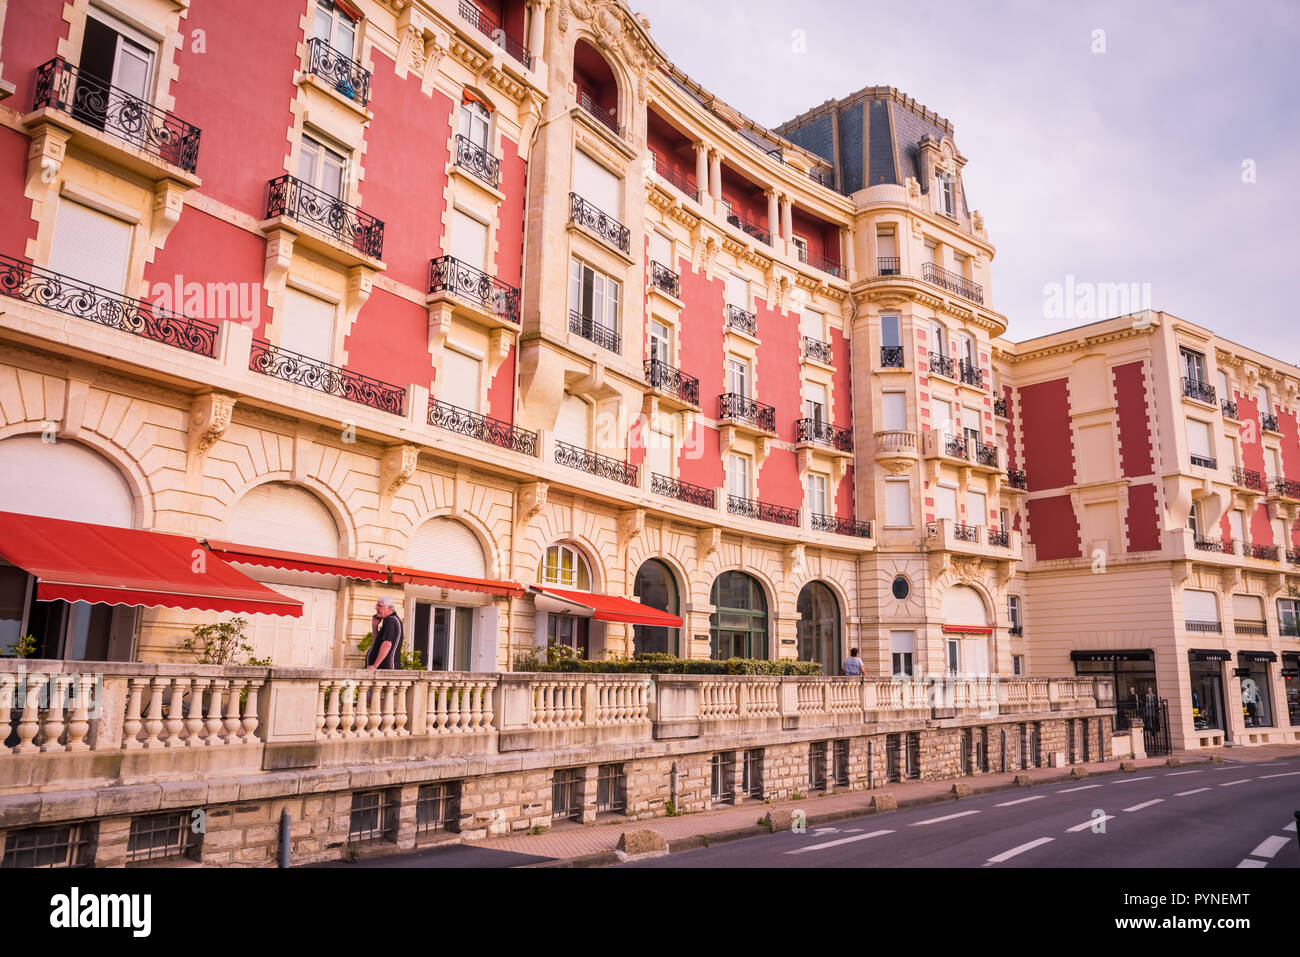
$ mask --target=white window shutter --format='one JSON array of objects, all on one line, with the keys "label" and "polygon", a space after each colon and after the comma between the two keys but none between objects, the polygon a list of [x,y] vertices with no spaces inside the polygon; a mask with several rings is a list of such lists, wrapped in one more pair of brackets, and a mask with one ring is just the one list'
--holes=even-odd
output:
[{"label": "white window shutter", "polygon": [[577,396],[567,394],[563,397],[555,428],[555,439],[585,449],[588,445],[589,406]]},{"label": "white window shutter", "polygon": [[126,272],[131,247],[132,225],[98,212],[80,204],[62,198],[58,204],[48,269],[80,282],[119,294],[125,292]]},{"label": "white window shutter", "polygon": [[621,199],[620,178],[579,150],[574,152],[573,179],[573,191],[600,210],[608,215],[621,220]]},{"label": "white window shutter", "polygon": [[478,412],[480,401],[481,375],[481,365],[480,360],[448,347],[444,352],[441,380],[438,391],[439,398],[447,403]]},{"label": "white window shutter", "polygon": [[333,361],[335,308],[332,304],[289,287],[285,293],[281,310],[280,334],[278,344],[280,348],[328,363]]},{"label": "white window shutter", "polygon": [[333,518],[322,502],[305,489],[281,483],[269,483],[254,488],[238,501],[221,536],[239,544],[297,552],[326,557],[339,557],[339,533]]},{"label": "white window shutter", "polygon": [[1187,589],[1183,594],[1184,613],[1187,620],[1196,621],[1219,621],[1218,601],[1215,593],[1207,591]]},{"label": "white window shutter", "polygon": [[957,489],[940,486],[936,490],[935,498],[936,504],[936,518],[949,520],[955,522],[957,517]]},{"label": "white window shutter", "polygon": [[425,522],[414,534],[407,548],[406,563],[416,569],[477,578],[487,577],[486,560],[479,540],[467,526],[453,518],[439,517]]},{"label": "white window shutter", "polygon": [[884,430],[897,431],[906,430],[906,395],[902,392],[888,392],[882,394],[882,423]]},{"label": "white window shutter", "polygon": [[486,253],[488,238],[488,226],[456,209],[452,215],[451,232],[449,239],[449,255],[472,268],[485,272]]}]

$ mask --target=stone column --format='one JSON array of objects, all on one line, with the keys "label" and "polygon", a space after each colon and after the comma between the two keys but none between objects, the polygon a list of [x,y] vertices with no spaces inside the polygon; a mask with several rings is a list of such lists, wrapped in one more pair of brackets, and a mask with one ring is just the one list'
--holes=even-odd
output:
[{"label": "stone column", "polygon": [[722,197],[721,186],[721,157],[720,153],[716,151],[711,151],[709,158],[709,194],[715,201],[720,201]]},{"label": "stone column", "polygon": [[791,241],[793,237],[792,230],[792,202],[789,196],[781,196],[781,236],[787,243]]},{"label": "stone column", "polygon": [[769,234],[775,240],[780,233],[780,225],[777,193],[773,190],[767,190],[768,207],[767,220]]},{"label": "stone column", "polygon": [[852,282],[856,277],[854,241],[854,234],[852,228],[841,228],[840,233],[841,238],[843,278]]},{"label": "stone column", "polygon": [[530,56],[536,61],[542,58],[544,44],[546,13],[551,0],[530,0],[528,6],[531,12],[528,46]]},{"label": "stone column", "polygon": [[709,158],[707,145],[702,141],[694,144],[696,155],[696,176],[699,201],[703,203],[705,195],[711,195],[711,190],[709,184]]}]

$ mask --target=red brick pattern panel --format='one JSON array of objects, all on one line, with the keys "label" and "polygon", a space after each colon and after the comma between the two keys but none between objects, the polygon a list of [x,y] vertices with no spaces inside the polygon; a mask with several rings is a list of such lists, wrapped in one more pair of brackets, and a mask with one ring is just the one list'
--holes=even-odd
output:
[{"label": "red brick pattern panel", "polygon": [[[1068,380],[1063,378],[1021,387],[1021,420],[1030,492],[1061,488],[1074,484],[1075,480],[1068,385]],[[1031,525],[1036,524],[1031,514]]]},{"label": "red brick pattern panel", "polygon": [[1128,533],[1128,550],[1132,552],[1154,551],[1160,549],[1160,537],[1155,484],[1130,485],[1128,497],[1127,525]]},{"label": "red brick pattern panel", "polygon": [[1114,385],[1116,390],[1119,425],[1119,445],[1123,477],[1137,477],[1151,475],[1154,471],[1151,428],[1147,410],[1146,392],[1143,361],[1137,361],[1116,367],[1113,371]]},{"label": "red brick pattern panel", "polygon": [[[1029,499],[1028,504],[1028,515],[1037,559],[1041,561],[1049,560],[1077,558],[1082,556],[1079,526],[1068,494],[1043,498]],[[1026,403],[1026,408],[1031,408],[1033,403]]]}]

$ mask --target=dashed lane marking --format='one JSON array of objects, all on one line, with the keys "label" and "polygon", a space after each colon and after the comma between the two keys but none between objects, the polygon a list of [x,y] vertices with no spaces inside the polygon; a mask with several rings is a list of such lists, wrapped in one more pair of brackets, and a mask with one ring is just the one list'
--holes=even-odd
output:
[{"label": "dashed lane marking", "polygon": [[1176,793],[1175,796],[1187,796],[1211,790],[1209,787],[1203,787]]},{"label": "dashed lane marking", "polygon": [[1232,786],[1243,783],[1247,783],[1254,779],[1246,778],[1248,779],[1239,779],[1234,781],[1221,783],[1219,786],[1222,787],[1227,787]]},{"label": "dashed lane marking", "polygon": [[1284,831],[1295,832],[1297,831],[1297,823],[1294,821],[1289,824],[1283,829]]},{"label": "dashed lane marking", "polygon": [[1261,775],[1261,780],[1285,777],[1290,776],[1300,775],[1300,770],[1295,772],[1278,773],[1262,776]]},{"label": "dashed lane marking", "polygon": [[1123,778],[1113,783],[1129,783],[1139,781],[1150,780],[1154,779],[1154,776],[1140,776],[1142,777],[1127,778]]},{"label": "dashed lane marking", "polygon": [[1001,863],[1012,858],[1042,845],[1053,841],[1055,839],[1048,837],[1044,837],[1023,844],[988,859],[987,863],[992,864]]},{"label": "dashed lane marking", "polygon": [[1239,868],[1266,868],[1268,862],[1249,858],[1245,858],[1236,866]]},{"label": "dashed lane marking", "polygon": [[1164,799],[1157,798],[1129,807],[1122,809],[1126,812],[1135,812],[1160,803],[1164,803]]},{"label": "dashed lane marking", "polygon": [[1271,859],[1284,847],[1290,843],[1291,839],[1285,836],[1273,836],[1266,839],[1257,846],[1251,853],[1252,856],[1257,857]]},{"label": "dashed lane marking", "polygon": [[1099,783],[1082,786],[1068,789],[1060,790],[1054,793],[1061,794],[1066,794],[1101,787]]},{"label": "dashed lane marking", "polygon": [[785,852],[786,854],[795,855],[842,845],[893,833],[892,829],[875,831],[809,846]]},{"label": "dashed lane marking", "polygon": [[1043,799],[1047,795],[1038,795],[1000,803],[994,806],[1001,807],[1012,806],[1038,800]]},{"label": "dashed lane marking", "polygon": [[1175,772],[1171,772],[1165,776],[1176,776],[1201,773],[1206,769],[1198,769],[1196,770],[1183,771]]},{"label": "dashed lane marking", "polygon": [[968,810],[968,811],[956,813],[939,817],[916,822],[912,822],[910,826],[919,826],[937,823],[964,817],[971,815],[980,813],[980,810]]},{"label": "dashed lane marking", "polygon": [[1066,829],[1066,833],[1074,833],[1096,826],[1094,825],[1103,824],[1108,821],[1114,819],[1115,815],[1107,815],[1103,814],[1082,823]]}]

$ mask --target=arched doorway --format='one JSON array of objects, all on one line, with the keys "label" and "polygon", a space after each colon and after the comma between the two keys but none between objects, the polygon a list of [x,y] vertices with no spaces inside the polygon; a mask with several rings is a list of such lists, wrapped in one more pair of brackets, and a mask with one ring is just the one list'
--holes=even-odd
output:
[{"label": "arched doorway", "polygon": [[573,59],[573,76],[579,107],[595,118],[613,132],[621,135],[621,125],[618,113],[618,85],[614,73],[607,60],[593,45],[580,38],[575,44]]},{"label": "arched doorway", "polygon": [[[674,614],[679,614],[678,589],[672,572],[662,560],[650,559],[643,563],[636,575],[634,583],[634,596],[646,606]],[[678,647],[679,629],[660,626],[639,625],[634,625],[634,652],[680,654]]]},{"label": "arched doorway", "polygon": [[[567,646],[580,658],[589,658],[592,634],[591,619],[585,615],[572,614],[570,608],[561,606],[553,608],[542,599],[536,599],[540,610],[545,612],[539,616],[539,626],[544,621],[545,633],[538,636],[546,645],[553,644]],[[561,543],[549,545],[539,563],[537,577],[538,583],[586,592],[591,590],[591,573],[585,556],[572,545]]]},{"label": "arched doorway", "polygon": [[[467,592],[453,592],[429,586],[407,585],[406,590],[406,610],[410,651],[419,653],[425,670],[463,672],[494,669],[496,652],[494,628],[495,614],[488,615],[492,605],[486,596]],[[406,565],[416,568],[436,570],[459,576],[480,579],[487,577],[487,560],[478,537],[466,524],[451,517],[439,516],[424,522],[413,534],[405,555]]]},{"label": "arched doorway", "polygon": [[985,675],[990,673],[990,659],[991,630],[987,607],[981,594],[971,586],[958,584],[950,587],[943,596],[942,609],[945,643],[946,669],[950,674]]},{"label": "arched doorway", "polygon": [[800,660],[817,661],[822,665],[823,673],[829,675],[838,675],[842,659],[839,603],[832,591],[824,582],[814,581],[805,585],[799,594],[796,607],[799,617],[797,624],[798,654]]},{"label": "arched doorway", "polygon": [[767,621],[767,604],[761,585],[754,577],[738,571],[728,571],[716,578],[711,591],[711,602],[716,608],[710,618],[711,656],[716,659],[737,658],[768,658]]}]

